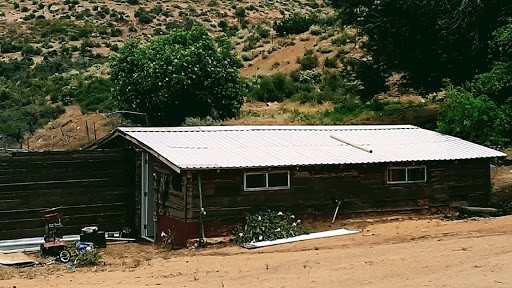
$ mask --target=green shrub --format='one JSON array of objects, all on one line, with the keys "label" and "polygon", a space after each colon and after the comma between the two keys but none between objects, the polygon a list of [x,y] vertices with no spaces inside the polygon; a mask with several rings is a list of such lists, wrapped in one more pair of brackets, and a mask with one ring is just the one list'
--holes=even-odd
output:
[{"label": "green shrub", "polygon": [[3,53],[7,53],[20,52],[24,47],[24,41],[21,39],[13,39],[15,40],[8,39],[11,37],[5,37],[4,39],[3,35],[0,35],[0,40],[1,52]]},{"label": "green shrub", "polygon": [[112,28],[110,31],[110,37],[119,37],[123,35],[123,31],[121,29],[117,28]]},{"label": "green shrub", "polygon": [[344,31],[337,37],[332,39],[331,42],[333,45],[340,46],[345,45],[348,43],[354,43],[356,40],[356,36],[353,34],[346,32],[348,31]]},{"label": "green shrub", "polygon": [[33,13],[29,13],[31,14],[26,15],[22,18],[24,21],[28,21],[36,18],[36,15]]},{"label": "green shrub", "polygon": [[264,39],[269,37],[270,35],[270,28],[269,28],[265,26],[257,25],[255,29],[256,33],[258,34],[260,38]]},{"label": "green shrub", "polygon": [[338,64],[337,58],[333,57],[332,58],[326,57],[324,61],[324,67],[331,68],[337,68]]},{"label": "green shrub", "polygon": [[186,117],[184,122],[183,122],[181,126],[219,126],[223,125],[223,121],[221,120],[216,120],[211,117],[212,116],[208,116],[203,118],[199,117]]},{"label": "green shrub", "polygon": [[[28,132],[32,132],[43,126],[51,120],[58,118],[58,116],[65,112],[65,109],[61,105],[53,106],[45,104],[29,104],[33,99],[25,99],[23,102],[19,103],[13,102],[14,98],[10,100],[12,106],[5,108],[0,111],[0,133],[9,137],[15,138],[17,137],[18,129],[23,133]],[[13,98],[18,97],[13,93]],[[12,104],[16,103],[18,105],[16,106]]]},{"label": "green shrub", "polygon": [[297,63],[301,65],[301,70],[311,70],[317,67],[318,65],[318,56],[316,55],[306,55],[306,56],[297,58]]},{"label": "green shrub", "polygon": [[246,12],[245,8],[240,6],[241,7],[236,7],[234,14],[236,17],[243,18],[246,16]]},{"label": "green shrub", "polygon": [[251,53],[244,53],[241,55],[241,59],[244,61],[249,61],[253,60],[256,56],[255,54]]},{"label": "green shrub", "polygon": [[264,75],[260,75],[253,79],[248,85],[248,90],[247,94],[249,99],[253,99],[266,102],[269,101],[283,101],[283,100],[291,97],[297,90],[296,86],[291,79],[286,74],[278,72],[268,76]]},{"label": "green shrub", "polygon": [[140,1],[138,0],[127,0],[126,2],[131,5],[139,5],[140,3]]},{"label": "green shrub", "polygon": [[259,9],[255,6],[252,4],[248,5],[246,8],[246,10],[251,11],[259,11]]},{"label": "green shrub", "polygon": [[149,13],[151,12],[141,7],[134,13],[134,17],[138,19],[140,23],[145,24],[149,24],[153,22],[154,18],[155,18],[153,14]]},{"label": "green shrub", "polygon": [[26,57],[27,56],[41,55],[42,51],[43,50],[39,47],[34,47],[28,44],[25,46],[24,46],[21,52],[22,56]]},{"label": "green shrub", "polygon": [[317,2],[313,1],[309,1],[311,2],[307,2],[303,4],[311,8],[316,9],[320,8],[320,6]]},{"label": "green shrub", "polygon": [[55,47],[50,43],[48,42],[43,42],[40,47],[46,49],[50,49]]},{"label": "green shrub", "polygon": [[332,47],[330,46],[320,46],[318,47],[317,48],[317,52],[319,52],[323,54],[327,54],[333,51]]},{"label": "green shrub", "polygon": [[267,210],[269,211],[258,213],[251,215],[246,218],[247,223],[243,226],[237,227],[234,232],[235,237],[234,242],[239,244],[248,243],[252,243],[260,241],[269,241],[297,236],[310,233],[307,229],[303,227],[301,220],[296,220],[294,215],[287,213],[278,212]]},{"label": "green shrub", "polygon": [[312,25],[309,29],[309,30],[311,34],[316,36],[320,35],[323,31],[323,29],[318,25]]},{"label": "green shrub", "polygon": [[225,36],[231,37],[235,36],[235,34],[239,31],[239,27],[236,25],[231,25],[230,27],[226,21],[222,20],[220,21],[219,22],[218,27],[222,29],[222,31],[227,35]]},{"label": "green shrub", "polygon": [[90,48],[97,48],[101,46],[100,43],[98,43],[88,39],[86,39],[81,43],[81,47]]},{"label": "green shrub", "polygon": [[119,47],[118,44],[114,44],[110,46],[109,49],[114,52],[118,52],[119,51]]},{"label": "green shrub", "polygon": [[297,15],[294,16],[275,23],[273,28],[280,37],[288,35],[300,34],[308,31],[312,24],[314,24],[314,19],[310,17],[306,17]]},{"label": "green shrub", "polygon": [[72,261],[76,264],[86,266],[91,266],[98,265],[101,258],[101,255],[98,250],[92,250],[90,251],[86,251],[82,252],[77,255],[72,257]]},{"label": "green shrub", "polygon": [[8,80],[14,80],[18,78],[23,78],[29,69],[33,65],[33,61],[31,58],[27,59],[28,58],[24,58],[20,60],[12,59],[7,62],[0,61],[0,76]]}]

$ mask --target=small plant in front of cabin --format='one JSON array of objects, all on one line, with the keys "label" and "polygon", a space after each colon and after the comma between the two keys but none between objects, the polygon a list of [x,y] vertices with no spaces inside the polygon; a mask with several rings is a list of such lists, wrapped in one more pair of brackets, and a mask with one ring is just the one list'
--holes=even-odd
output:
[{"label": "small plant in front of cabin", "polygon": [[234,232],[235,238],[233,241],[240,244],[257,242],[262,241],[268,241],[292,237],[309,233],[309,231],[303,227],[301,220],[296,220],[294,214],[279,212],[269,210],[264,212],[260,212],[246,217],[247,223],[243,226],[237,227]]},{"label": "small plant in front of cabin", "polygon": [[85,266],[91,266],[98,265],[101,258],[101,255],[98,250],[91,250],[89,251],[85,251],[80,253],[72,258],[73,263]]},{"label": "small plant in front of cabin", "polygon": [[175,235],[169,228],[167,232],[168,233],[162,233],[162,242],[164,247],[169,250],[174,250],[176,246]]}]

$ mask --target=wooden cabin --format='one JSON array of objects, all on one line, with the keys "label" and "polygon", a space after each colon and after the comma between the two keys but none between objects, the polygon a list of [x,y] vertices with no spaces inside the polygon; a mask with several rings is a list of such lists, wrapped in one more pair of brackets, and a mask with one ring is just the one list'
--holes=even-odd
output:
[{"label": "wooden cabin", "polygon": [[185,243],[188,239],[197,238],[202,223],[208,237],[214,235],[222,225],[243,220],[247,213],[269,209],[298,213],[316,213],[333,215],[337,201],[341,201],[340,213],[420,209],[458,205],[487,205],[490,195],[490,160],[506,154],[458,138],[408,125],[373,125],[369,126],[230,126],[149,128],[145,127],[119,128],[90,147],[92,149],[131,148],[136,151],[135,172],[135,211],[137,227],[142,237],[151,241],[160,240],[162,233],[174,233],[177,243]]}]

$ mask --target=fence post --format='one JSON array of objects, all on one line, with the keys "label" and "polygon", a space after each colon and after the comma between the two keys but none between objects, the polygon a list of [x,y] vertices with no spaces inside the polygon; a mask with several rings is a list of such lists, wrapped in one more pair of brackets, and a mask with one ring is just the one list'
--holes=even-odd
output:
[{"label": "fence post", "polygon": [[89,133],[88,122],[86,119],[86,131],[87,135],[88,143],[90,143],[90,138]]}]

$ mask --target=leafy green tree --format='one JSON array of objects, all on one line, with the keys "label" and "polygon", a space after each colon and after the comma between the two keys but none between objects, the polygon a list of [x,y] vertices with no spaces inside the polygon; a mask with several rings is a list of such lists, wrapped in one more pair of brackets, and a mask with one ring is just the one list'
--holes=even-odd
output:
[{"label": "leafy green tree", "polygon": [[448,102],[442,107],[440,120],[438,122],[438,131],[442,133],[453,135],[464,139],[484,145],[493,146],[501,146],[510,141],[510,135],[506,135],[505,131],[510,130],[510,122],[508,113],[512,111],[508,105],[499,107],[485,95],[475,97],[473,94],[460,88],[450,88],[447,94]]},{"label": "leafy green tree", "polygon": [[487,71],[493,60],[489,56],[491,39],[495,30],[503,25],[512,14],[512,2],[500,0],[479,1],[475,0],[451,0],[443,1],[421,0],[331,0],[332,5],[339,13],[339,18],[343,25],[353,25],[367,37],[363,47],[369,54],[375,66],[382,67],[384,72],[402,72],[409,86],[426,92],[437,91],[442,85],[442,79],[449,78],[455,86],[472,79],[474,75]]},{"label": "leafy green tree", "polygon": [[212,116],[217,119],[222,119],[236,116],[243,102],[242,90],[238,68],[241,66],[241,62],[232,51],[232,44],[224,39],[213,39],[203,27],[195,27],[188,32],[177,31],[167,36],[150,39],[147,43],[140,40],[130,40],[119,50],[119,55],[115,56],[111,68],[111,78],[114,84],[113,98],[120,108],[140,112],[147,113],[151,125],[165,126],[181,124],[186,117],[201,117]]},{"label": "leafy green tree", "polygon": [[489,71],[475,76],[473,81],[458,88],[449,87],[447,95],[448,101],[441,111],[441,117],[438,123],[439,131],[458,136],[465,139],[486,145],[503,146],[512,144],[512,100],[512,25],[509,23],[498,29],[492,34],[496,37],[491,43],[493,50],[492,57],[497,61],[492,66]]}]

